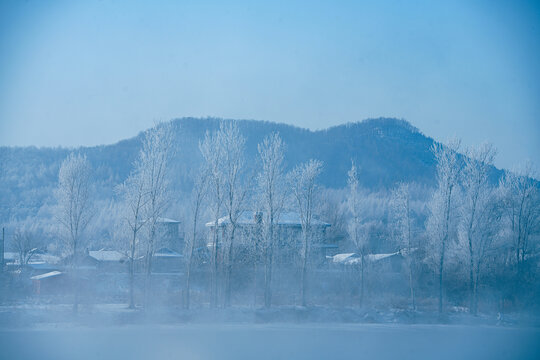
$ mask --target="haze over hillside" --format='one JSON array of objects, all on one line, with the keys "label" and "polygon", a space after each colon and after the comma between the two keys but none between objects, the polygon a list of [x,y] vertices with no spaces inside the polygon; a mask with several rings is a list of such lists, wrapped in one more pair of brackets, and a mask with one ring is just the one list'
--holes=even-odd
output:
[{"label": "haze over hillside", "polygon": [[[239,120],[239,127],[246,139],[246,156],[248,167],[255,171],[257,146],[267,134],[278,130],[287,146],[285,159],[288,170],[300,162],[313,158],[324,161],[324,169],[319,181],[324,187],[341,188],[346,185],[346,175],[353,159],[360,168],[360,180],[363,186],[370,189],[388,188],[401,181],[414,182],[430,185],[434,183],[435,168],[433,154],[429,151],[434,141],[405,121],[391,118],[379,118],[341,125],[323,130],[314,131],[277,123],[248,120]],[[71,150],[64,148],[0,147],[0,154],[0,195],[2,202],[0,209],[0,221],[7,221],[12,218],[19,219],[35,215],[43,204],[54,204],[53,190],[56,186],[60,164]],[[127,177],[138,152],[143,132],[137,136],[111,145],[91,147],[81,147],[73,150],[86,154],[94,169],[95,191],[97,199],[113,198],[114,187]],[[176,139],[176,154],[171,164],[176,190],[187,191],[191,186],[189,174],[202,160],[198,146],[206,131],[216,129],[221,119],[211,118],[200,119],[192,118],[173,119]]]}]

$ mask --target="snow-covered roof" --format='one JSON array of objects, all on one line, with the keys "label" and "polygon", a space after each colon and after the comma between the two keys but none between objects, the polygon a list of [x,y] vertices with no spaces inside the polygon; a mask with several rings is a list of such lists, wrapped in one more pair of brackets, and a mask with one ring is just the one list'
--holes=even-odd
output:
[{"label": "snow-covered roof", "polygon": [[99,261],[121,261],[126,259],[126,257],[121,253],[117,251],[113,250],[100,250],[96,251],[89,251],[89,256]]},{"label": "snow-covered roof", "polygon": [[176,224],[180,224],[180,221],[174,220],[175,219],[165,218],[158,218],[157,223],[167,223]]},{"label": "snow-covered roof", "polygon": [[[29,264],[38,264],[42,263],[55,264],[60,261],[60,257],[53,255],[45,253],[46,254],[38,253],[33,253],[30,258]],[[19,262],[19,254],[16,252],[4,252],[4,259],[6,263],[12,262],[18,264]]]},{"label": "snow-covered roof", "polygon": [[30,259],[30,263],[35,262],[43,262],[51,264],[56,264],[60,261],[60,257],[46,253],[44,254],[38,253],[34,253]]},{"label": "snow-covered roof", "polygon": [[341,254],[337,254],[332,257],[332,261],[335,263],[345,263],[351,260],[352,259],[356,258],[359,256],[355,253],[343,253]]},{"label": "snow-covered roof", "polygon": [[14,252],[4,252],[4,259],[6,262],[10,261],[14,261],[18,259],[19,256],[18,253]]},{"label": "snow-covered roof", "polygon": [[34,276],[29,279],[33,280],[39,280],[51,277],[57,276],[62,274],[62,272],[58,271],[53,271],[39,275]]},{"label": "snow-covered roof", "polygon": [[393,253],[381,254],[370,254],[366,255],[367,260],[373,262],[374,262],[400,254],[399,250],[398,252]]},{"label": "snow-covered roof", "polygon": [[[361,264],[362,258],[358,254],[354,253],[345,253],[341,254],[333,255],[332,260],[333,262],[342,264],[351,265]],[[372,254],[368,254],[364,256],[365,260],[368,262],[376,262],[393,256],[400,255],[400,251],[394,253]]]},{"label": "snow-covered roof", "polygon": [[154,252],[154,256],[157,257],[182,257],[182,254],[180,254],[168,248],[161,248]]},{"label": "snow-covered roof", "polygon": [[[277,226],[290,226],[292,227],[301,226],[301,220],[300,215],[296,212],[282,212],[276,222]],[[240,215],[237,222],[240,225],[255,225],[258,212],[252,211],[243,211]],[[312,219],[312,226],[327,227],[332,226],[327,223],[317,219]],[[218,220],[218,226],[230,224],[230,220],[226,215]],[[215,222],[211,221],[206,223],[206,227],[213,227]]]}]

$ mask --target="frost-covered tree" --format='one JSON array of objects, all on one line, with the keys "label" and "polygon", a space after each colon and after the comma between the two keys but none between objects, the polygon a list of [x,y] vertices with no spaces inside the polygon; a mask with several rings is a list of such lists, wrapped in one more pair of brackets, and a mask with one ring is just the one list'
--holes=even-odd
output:
[{"label": "frost-covered tree", "polygon": [[284,150],[285,146],[281,138],[278,133],[272,133],[263,140],[258,146],[258,151],[260,160],[261,168],[257,178],[258,184],[259,203],[262,210],[262,223],[263,227],[262,231],[264,244],[265,271],[264,302],[266,308],[271,307],[273,259],[275,242],[275,227],[283,208],[286,192],[283,159],[284,161]]},{"label": "frost-covered tree", "polygon": [[445,145],[434,143],[432,149],[436,162],[437,180],[437,187],[428,206],[430,212],[426,226],[431,247],[430,246],[431,255],[437,257],[438,279],[438,285],[439,289],[438,300],[438,309],[441,314],[443,310],[443,279],[445,261],[449,243],[452,239],[455,231],[456,214],[454,201],[461,168],[458,157],[458,151],[460,147],[460,141],[454,140]]},{"label": "frost-covered tree", "polygon": [[244,241],[240,253],[242,255],[237,257],[237,263],[247,269],[251,266],[252,270],[248,272],[252,274],[253,306],[257,306],[259,290],[259,269],[265,265],[265,246],[263,236],[264,228],[262,211],[256,207],[253,216],[253,226],[245,226],[239,228],[240,236]]},{"label": "frost-covered tree", "polygon": [[198,235],[199,218],[201,214],[203,203],[207,195],[207,189],[209,180],[208,167],[203,166],[195,173],[194,184],[191,196],[190,203],[191,230],[190,234],[186,239],[186,244],[185,244],[187,252],[185,285],[184,292],[184,307],[189,310],[190,304],[191,279],[194,254],[194,250],[197,243]]},{"label": "frost-covered tree", "polygon": [[238,224],[238,219],[242,212],[247,192],[247,187],[242,181],[242,175],[244,171],[244,157],[245,139],[240,132],[237,124],[234,120],[233,122],[221,122],[218,137],[222,155],[222,170],[224,190],[224,207],[229,224],[226,229],[228,246],[225,289],[225,306],[229,306],[231,301],[231,282],[232,270],[234,263],[234,253],[235,237]]},{"label": "frost-covered tree", "polygon": [[59,181],[55,194],[58,204],[56,217],[62,226],[64,245],[63,249],[65,253],[70,260],[75,292],[74,308],[75,313],[78,309],[78,281],[76,271],[77,265],[82,251],[81,246],[82,237],[85,230],[89,223],[93,213],[91,199],[91,179],[92,169],[85,155],[71,153],[62,163],[59,172]]},{"label": "frost-covered tree", "polygon": [[148,306],[148,298],[151,288],[152,261],[154,254],[156,243],[158,219],[162,216],[170,204],[169,162],[173,154],[173,135],[172,128],[170,123],[160,123],[145,133],[139,157],[142,180],[146,199],[143,208],[143,218],[146,223],[145,229],[146,231],[146,255],[145,302]]},{"label": "frost-covered tree", "polygon": [[413,267],[414,259],[413,234],[413,225],[414,219],[412,215],[411,205],[409,184],[401,183],[392,191],[390,211],[392,217],[391,222],[394,232],[406,261],[408,273],[409,288],[411,304],[413,310],[416,309]]},{"label": "frost-covered tree", "polygon": [[367,239],[365,228],[361,214],[362,214],[362,197],[360,191],[359,179],[358,174],[358,170],[354,162],[352,162],[351,168],[348,172],[348,193],[347,206],[351,216],[347,229],[349,237],[357,252],[359,252],[361,261],[360,264],[360,304],[362,305],[364,300],[365,278],[365,257],[367,250]]},{"label": "frost-covered tree", "polygon": [[516,268],[517,275],[520,282],[523,280],[524,270],[524,266],[527,256],[534,247],[530,242],[532,236],[540,231],[540,197],[539,186],[537,180],[537,174],[529,161],[517,171],[507,171],[500,182],[500,190],[503,200],[503,204],[510,231],[510,236],[515,254]]},{"label": "frost-covered tree", "polygon": [[302,237],[303,241],[301,261],[302,261],[301,270],[301,298],[302,306],[306,306],[307,274],[308,259],[312,234],[312,223],[314,219],[314,212],[316,208],[315,202],[317,193],[317,185],[316,180],[322,170],[323,162],[312,159],[307,162],[299,165],[294,168],[290,174],[290,185],[297,210],[300,216],[302,231]]},{"label": "frost-covered tree", "polygon": [[471,308],[473,314],[477,314],[477,297],[479,273],[481,264],[487,253],[488,248],[494,235],[493,230],[498,223],[493,202],[494,190],[489,182],[489,172],[495,156],[495,149],[489,144],[485,144],[467,151],[465,158],[465,166],[461,175],[462,193],[460,211],[459,233],[460,241],[468,251],[469,265],[469,277]]},{"label": "frost-covered tree", "polygon": [[224,257],[227,261],[225,269],[225,296],[224,303],[226,307],[230,304],[231,290],[231,278],[233,263],[235,233],[237,229],[237,221],[241,213],[246,196],[246,188],[242,182],[242,174],[244,170],[244,153],[245,139],[241,134],[236,122],[221,122],[219,130],[211,134],[207,133],[204,140],[200,143],[199,147],[205,162],[206,171],[209,177],[210,205],[214,223],[212,234],[212,269],[211,306],[217,306],[217,285],[219,245],[218,233],[219,229],[218,222],[222,210],[226,211],[227,224],[225,233],[228,247]]},{"label": "frost-covered tree", "polygon": [[219,231],[218,222],[221,214],[224,198],[224,178],[222,164],[223,156],[219,132],[207,132],[203,141],[199,142],[199,148],[204,160],[204,165],[208,178],[208,200],[211,214],[213,219],[211,247],[211,278],[210,301],[211,307],[217,307],[218,285],[219,253],[219,240],[218,242]]},{"label": "frost-covered tree", "polygon": [[[134,168],[124,183],[117,188],[117,191],[122,200],[123,214],[124,225],[129,229],[129,237],[125,238],[119,233],[119,239],[122,241],[121,248],[126,250],[123,254],[127,257],[129,264],[129,284],[130,288],[129,303],[130,308],[135,308],[134,295],[134,267],[135,261],[140,255],[140,237],[142,229],[148,221],[145,208],[149,204],[148,180],[144,177],[148,174],[145,170],[146,165],[143,161],[144,156],[141,149],[138,157],[134,164]],[[128,246],[124,246],[124,239],[128,241]]]}]

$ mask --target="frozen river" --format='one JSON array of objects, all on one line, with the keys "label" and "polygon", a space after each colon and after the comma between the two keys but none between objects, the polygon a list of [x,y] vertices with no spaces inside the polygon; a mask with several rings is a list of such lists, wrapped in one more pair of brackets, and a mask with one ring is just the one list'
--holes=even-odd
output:
[{"label": "frozen river", "polygon": [[73,327],[49,325],[45,328],[9,330],[0,330],[1,359],[71,360],[76,359],[246,359],[540,359],[540,329],[470,326],[416,325],[268,325],[212,325],[138,326],[103,328]]}]

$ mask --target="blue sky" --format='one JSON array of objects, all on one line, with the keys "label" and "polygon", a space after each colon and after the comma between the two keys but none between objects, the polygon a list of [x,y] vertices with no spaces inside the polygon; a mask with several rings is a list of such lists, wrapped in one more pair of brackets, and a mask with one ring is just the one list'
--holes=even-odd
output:
[{"label": "blue sky", "polygon": [[357,2],[321,1],[227,2],[205,1],[0,1],[0,145],[70,146],[109,143],[134,135],[157,121],[186,116],[255,119],[282,122],[315,129],[381,116],[404,118],[427,134],[441,141],[453,136],[461,137],[466,145],[490,140],[499,150],[497,165],[509,167],[527,157],[538,163],[540,145],[540,5],[525,1],[387,1]]}]

